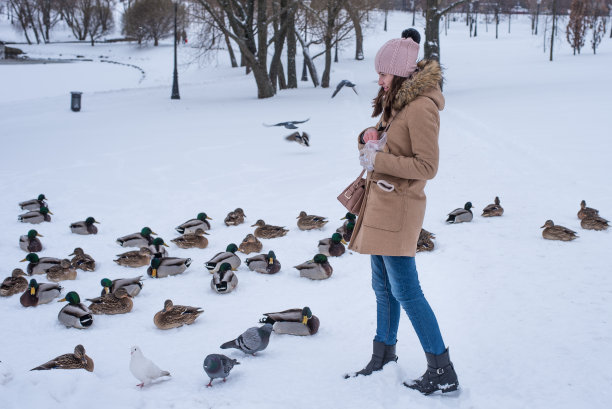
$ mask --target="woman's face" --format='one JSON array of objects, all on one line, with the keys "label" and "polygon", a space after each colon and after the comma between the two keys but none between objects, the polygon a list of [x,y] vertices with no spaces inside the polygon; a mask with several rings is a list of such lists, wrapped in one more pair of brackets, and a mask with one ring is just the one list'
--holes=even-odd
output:
[{"label": "woman's face", "polygon": [[393,79],[393,75],[391,74],[379,73],[379,77],[378,84],[379,86],[383,87],[384,91],[387,93],[390,87]]}]

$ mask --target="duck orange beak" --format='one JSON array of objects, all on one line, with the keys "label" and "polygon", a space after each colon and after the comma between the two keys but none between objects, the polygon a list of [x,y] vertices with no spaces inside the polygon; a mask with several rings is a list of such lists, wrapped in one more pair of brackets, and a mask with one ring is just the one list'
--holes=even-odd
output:
[{"label": "duck orange beak", "polygon": [[302,323],[304,325],[306,325],[307,324],[308,318],[307,316],[303,316]]},{"label": "duck orange beak", "polygon": [[152,277],[156,278],[157,276],[157,269],[153,269],[152,272]]},{"label": "duck orange beak", "polygon": [[31,295],[35,295],[36,291],[37,290],[33,287],[31,287],[30,292]]},{"label": "duck orange beak", "polygon": [[19,262],[24,262],[28,260],[24,258],[24,259]]},{"label": "duck orange beak", "polygon": [[105,293],[108,294],[110,293],[110,291],[109,287],[104,287]]},{"label": "duck orange beak", "polygon": [[44,236],[38,233],[35,235],[38,237],[44,237]]},{"label": "duck orange beak", "polygon": [[63,298],[63,299],[56,301],[59,302],[65,302],[66,300],[66,298]]}]

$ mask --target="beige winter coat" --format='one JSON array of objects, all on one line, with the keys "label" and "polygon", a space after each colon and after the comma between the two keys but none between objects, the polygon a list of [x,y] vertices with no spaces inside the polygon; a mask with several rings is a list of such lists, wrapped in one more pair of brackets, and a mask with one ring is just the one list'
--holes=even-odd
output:
[{"label": "beige winter coat", "polygon": [[[426,206],[426,198],[424,190],[427,181],[437,174],[439,154],[438,144],[439,122],[439,113],[444,107],[444,98],[439,87],[442,77],[442,73],[439,64],[434,60],[418,62],[419,71],[404,82],[393,103],[393,118],[387,133],[387,143],[384,149],[375,156],[374,172],[367,172],[366,192],[352,236],[349,248],[360,253],[367,254],[395,256],[415,256],[418,237],[422,227]],[[364,144],[358,143],[360,150]],[[387,124],[379,122],[377,126]]]}]

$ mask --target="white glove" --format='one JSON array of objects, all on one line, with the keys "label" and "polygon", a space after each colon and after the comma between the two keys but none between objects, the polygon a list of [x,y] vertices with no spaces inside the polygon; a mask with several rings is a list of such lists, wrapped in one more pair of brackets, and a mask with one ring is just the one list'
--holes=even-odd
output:
[{"label": "white glove", "polygon": [[368,171],[373,171],[376,154],[381,151],[386,143],[386,133],[383,133],[380,139],[366,142],[365,147],[361,149],[359,157],[360,161],[360,165]]}]

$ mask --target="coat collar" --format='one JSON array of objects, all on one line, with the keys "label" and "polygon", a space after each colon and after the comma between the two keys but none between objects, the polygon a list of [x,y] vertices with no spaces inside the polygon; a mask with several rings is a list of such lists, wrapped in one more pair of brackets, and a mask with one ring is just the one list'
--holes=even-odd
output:
[{"label": "coat collar", "polygon": [[410,77],[404,81],[393,102],[393,110],[399,111],[419,96],[423,95],[429,97],[437,105],[439,110],[442,110],[444,106],[444,99],[440,90],[440,85],[443,80],[442,70],[439,64],[436,60],[422,60],[417,63],[417,71]]}]

